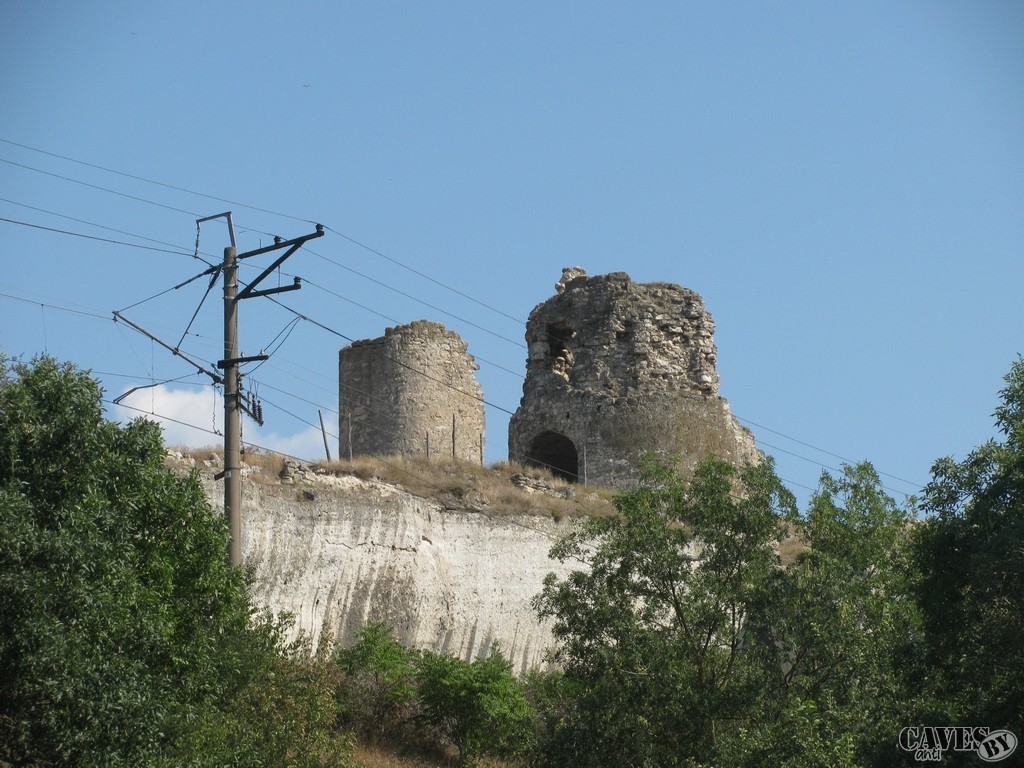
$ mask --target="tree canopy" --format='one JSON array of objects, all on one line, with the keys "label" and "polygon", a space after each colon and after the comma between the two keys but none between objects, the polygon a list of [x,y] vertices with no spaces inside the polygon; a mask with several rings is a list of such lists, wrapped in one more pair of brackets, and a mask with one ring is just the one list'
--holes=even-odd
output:
[{"label": "tree canopy", "polygon": [[1024,609],[1024,360],[1016,360],[1007,376],[994,417],[1003,440],[991,439],[959,461],[946,457],[936,462],[921,505],[928,516],[918,530],[915,550],[919,577],[918,600],[924,615],[929,654],[926,683],[935,695],[935,715],[962,722],[973,722],[1011,729],[1024,739],[1024,644],[1019,633]]},{"label": "tree canopy", "polygon": [[534,763],[543,766],[733,766],[753,768],[916,764],[916,755],[900,750],[896,736],[905,726],[938,725],[1005,728],[1024,738],[1024,650],[1018,631],[1024,604],[1024,361],[1013,364],[995,414],[1000,435],[958,460],[940,459],[918,506],[896,504],[867,462],[827,474],[802,514],[770,461],[738,468],[710,457],[687,479],[672,465],[650,463],[640,486],[615,498],[616,514],[587,520],[553,547],[552,556],[581,566],[563,578],[547,576],[535,608],[553,623],[558,670],[519,685],[501,654],[471,662],[399,648],[387,627],[367,626],[355,647],[316,660],[302,642],[284,642],[287,619],[254,614],[241,571],[228,566],[226,522],[209,505],[197,480],[168,473],[159,428],[144,419],[120,426],[103,419],[101,390],[91,376],[42,357],[29,364],[0,360],[0,760],[24,766],[334,766],[348,763],[345,724],[376,739],[392,728],[453,744],[464,761],[483,753],[518,755],[535,746]]},{"label": "tree canopy", "polygon": [[[101,389],[90,376],[72,366],[42,357],[29,364],[0,361],[0,741],[0,758],[26,765],[113,766],[226,764],[196,748],[207,723],[230,720],[220,715],[248,706],[253,715],[245,719],[262,731],[232,751],[232,765],[262,764],[270,748],[263,733],[274,733],[275,715],[267,700],[283,686],[253,688],[254,680],[286,659],[278,623],[253,623],[242,572],[227,565],[227,531],[222,516],[214,513],[195,477],[176,477],[165,469],[160,428],[142,418],[122,426],[103,419]],[[299,730],[293,729],[286,739],[293,750]]]},{"label": "tree canopy", "polygon": [[[902,678],[897,659],[919,638],[917,613],[905,605],[909,589],[901,563],[905,559],[909,514],[883,493],[877,474],[867,464],[847,468],[840,478],[825,476],[807,514],[800,516],[769,461],[738,469],[712,458],[702,463],[688,482],[670,467],[651,465],[644,485],[617,498],[618,515],[590,521],[556,545],[551,555],[586,566],[562,580],[550,575],[537,602],[542,615],[552,617],[558,646],[554,658],[564,671],[564,686],[571,694],[570,714],[551,730],[546,756],[551,765],[857,765],[876,761],[879,743],[894,751],[897,715],[890,710]],[[802,549],[792,563],[781,563],[781,542],[797,538]]]}]

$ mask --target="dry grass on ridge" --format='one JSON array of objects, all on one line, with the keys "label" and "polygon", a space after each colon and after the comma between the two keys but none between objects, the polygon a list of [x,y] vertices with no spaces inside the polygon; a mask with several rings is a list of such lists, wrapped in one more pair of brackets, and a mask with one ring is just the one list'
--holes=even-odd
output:
[{"label": "dry grass on ridge", "polygon": [[[485,513],[519,512],[552,516],[556,518],[593,516],[611,514],[614,510],[611,502],[614,492],[606,489],[588,488],[554,476],[547,470],[504,462],[487,467],[448,458],[427,458],[420,456],[393,455],[384,457],[365,456],[329,463],[325,468],[334,475],[351,475],[364,479],[373,479],[399,486],[417,496],[445,500],[453,497],[471,503],[482,498],[486,500]],[[512,484],[511,477],[518,473],[550,486],[551,492],[529,492]],[[569,498],[563,498],[564,493],[572,494]]]},{"label": "dry grass on ridge", "polygon": [[[473,508],[481,507],[484,514],[528,514],[548,516],[558,519],[606,515],[615,512],[611,501],[614,491],[571,484],[544,469],[501,462],[489,467],[448,458],[396,455],[383,456],[358,456],[353,459],[312,463],[314,471],[323,475],[352,476],[365,480],[374,480],[397,486],[414,495]],[[279,454],[248,448],[242,458],[243,463],[256,470],[247,477],[253,483],[276,483],[287,458]],[[207,461],[221,462],[222,450],[213,446],[195,449],[174,446],[168,448],[196,461],[197,465]],[[531,492],[515,486],[510,479],[517,473],[549,485],[552,492]],[[560,496],[567,491],[572,494],[568,499]]]},{"label": "dry grass on ridge", "polygon": [[[556,519],[589,517],[614,514],[614,507],[611,501],[617,491],[573,485],[573,498],[525,491],[511,483],[512,474],[521,474],[550,484],[555,494],[573,484],[542,469],[502,461],[488,468],[449,458],[427,458],[420,456],[391,455],[383,457],[359,456],[351,460],[313,463],[315,471],[328,475],[357,477],[364,480],[375,480],[397,486],[416,496],[441,500],[463,500],[469,505],[483,497],[488,503],[482,508],[485,514],[528,514],[548,516]],[[255,482],[276,483],[286,458],[279,454],[250,448],[244,452],[243,462],[257,471],[248,477]],[[778,549],[783,565],[791,565],[807,547],[799,537],[790,530]],[[191,448],[169,447],[200,462],[215,457],[218,462],[222,453],[218,447]]]}]

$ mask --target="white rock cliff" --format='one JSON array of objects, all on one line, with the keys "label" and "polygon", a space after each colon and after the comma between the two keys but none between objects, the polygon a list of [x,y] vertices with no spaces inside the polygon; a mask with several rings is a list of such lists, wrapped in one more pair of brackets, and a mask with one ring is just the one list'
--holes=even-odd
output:
[{"label": "white rock cliff", "polygon": [[[573,569],[548,558],[549,547],[573,525],[570,520],[557,521],[550,516],[453,511],[433,500],[417,497],[391,485],[349,477],[313,476],[297,485],[247,480],[243,483],[243,553],[253,575],[253,595],[257,605],[295,616],[294,633],[303,632],[317,644],[330,632],[339,643],[350,644],[361,626],[372,620],[393,625],[397,639],[408,646],[429,649],[469,659],[487,655],[496,643],[518,674],[545,664],[545,653],[553,643],[549,624],[540,622],[530,602],[541,589],[544,576],[551,571],[563,576]],[[222,485],[203,475],[208,496],[215,507],[223,508]]]}]

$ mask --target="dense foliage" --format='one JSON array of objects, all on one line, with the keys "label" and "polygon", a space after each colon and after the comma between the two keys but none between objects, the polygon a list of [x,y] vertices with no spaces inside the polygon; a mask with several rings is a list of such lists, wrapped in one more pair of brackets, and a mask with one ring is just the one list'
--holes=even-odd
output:
[{"label": "dense foliage", "polygon": [[[179,765],[265,765],[272,754],[305,751],[318,719],[331,718],[331,709],[297,714],[290,705],[311,695],[310,688],[266,677],[288,662],[276,622],[252,622],[241,572],[228,566],[226,525],[210,508],[196,479],[175,477],[164,469],[164,453],[158,426],[140,419],[123,427],[103,419],[101,390],[93,379],[72,367],[44,358],[29,364],[3,362],[0,378],[0,757],[20,765],[110,766]],[[248,727],[232,729],[238,748],[225,750],[221,737],[205,739],[203,734],[230,722],[229,713]],[[333,757],[344,757],[344,743],[332,745]],[[309,729],[296,731],[293,721],[298,716]]]},{"label": "dense foliage", "polygon": [[[907,726],[983,727],[1024,736],[1024,649],[1018,628],[1024,611],[1024,362],[1012,367],[995,419],[1006,440],[989,442],[961,461],[939,460],[919,508],[901,508],[887,494],[870,464],[845,467],[839,477],[825,474],[805,514],[797,514],[768,462],[739,470],[710,458],[687,483],[667,467],[653,467],[642,487],[617,498],[618,516],[591,521],[556,546],[551,555],[586,566],[563,580],[550,576],[537,602],[541,615],[553,618],[562,675],[545,679],[536,698],[542,717],[540,763],[552,766],[807,766],[913,765],[922,758],[899,747],[898,733]],[[804,551],[784,566],[775,552],[785,531],[798,536]],[[967,749],[944,754],[949,764],[977,758]]]},{"label": "dense foliage", "polygon": [[542,616],[552,616],[559,646],[555,657],[575,695],[574,710],[555,731],[546,755],[552,765],[682,765],[689,759],[710,759],[719,736],[754,713],[770,676],[760,654],[747,651],[756,641],[749,617],[769,603],[777,558],[773,549],[782,534],[778,516],[792,507],[791,497],[774,476],[770,463],[741,470],[711,459],[701,466],[692,484],[685,484],[670,468],[651,466],[647,484],[618,498],[619,515],[591,520],[556,546],[551,554],[562,560],[573,559],[589,566],[560,581],[549,575],[537,604]]},{"label": "dense foliage", "polygon": [[[650,464],[643,485],[616,498],[617,515],[589,519],[552,549],[552,556],[581,566],[564,579],[548,576],[535,607],[554,624],[557,669],[517,680],[498,649],[474,662],[402,647],[384,625],[364,626],[355,645],[314,656],[303,641],[287,643],[287,619],[253,614],[241,572],[226,565],[227,529],[194,480],[167,473],[158,427],[140,419],[122,427],[103,420],[101,392],[89,375],[44,357],[30,364],[0,363],[0,761],[22,766],[342,766],[350,763],[349,737],[467,763],[497,755],[512,764],[563,767],[712,766],[809,768],[918,764],[916,755],[898,748],[897,735],[904,726],[937,725],[1006,728],[1024,738],[1024,648],[1018,632],[1024,607],[1024,361],[1013,364],[995,416],[1003,441],[989,441],[960,461],[940,459],[917,509],[896,505],[868,463],[825,474],[806,511],[800,513],[769,462],[741,469],[709,458],[685,481],[672,466]],[[975,758],[950,752],[944,765]]]},{"label": "dense foliage", "polygon": [[335,660],[346,677],[338,688],[345,726],[371,743],[385,741],[441,755],[450,747],[460,765],[470,762],[482,755],[523,755],[533,746],[534,714],[521,684],[511,673],[511,665],[496,648],[487,656],[469,662],[449,655],[403,648],[393,637],[392,629],[380,624],[368,624],[361,631],[354,647],[336,650]]},{"label": "dense foliage", "polygon": [[777,571],[772,586],[773,598],[767,610],[749,618],[759,629],[757,650],[767,659],[769,672],[767,694],[749,720],[721,741],[718,750],[737,765],[791,766],[892,764],[898,757],[895,736],[908,721],[907,670],[912,668],[921,646],[920,616],[912,600],[908,569],[910,522],[909,510],[899,508],[883,491],[879,478],[869,464],[846,467],[840,477],[824,475],[805,515],[787,520],[805,548],[793,564]]},{"label": "dense foliage", "polygon": [[936,462],[922,505],[929,516],[918,530],[915,550],[919,577],[918,600],[924,614],[928,652],[926,676],[922,682],[933,695],[934,716],[949,721],[990,724],[1007,727],[1024,740],[1024,645],[1020,631],[1024,608],[1024,360],[1016,360],[1005,380],[1001,403],[995,412],[996,424],[1005,439],[988,441],[959,462],[947,457]]}]

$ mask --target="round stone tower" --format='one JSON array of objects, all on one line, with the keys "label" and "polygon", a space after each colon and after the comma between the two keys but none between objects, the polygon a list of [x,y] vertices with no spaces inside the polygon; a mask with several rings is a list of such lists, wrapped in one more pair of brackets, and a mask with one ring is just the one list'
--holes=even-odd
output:
[{"label": "round stone tower", "polygon": [[422,320],[386,330],[383,337],[355,342],[340,351],[339,455],[344,458],[357,455],[413,454],[454,457],[479,463],[483,457],[485,418],[482,391],[475,374],[478,366],[459,335],[438,323]]},{"label": "round stone tower", "polygon": [[567,268],[556,287],[557,294],[534,309],[527,323],[528,365],[521,404],[509,423],[509,460],[550,467],[558,475],[596,485],[627,489],[638,483],[642,456],[680,457],[685,471],[710,454],[734,463],[754,462],[760,458],[752,433],[737,422],[724,398],[719,397],[713,321],[698,293],[670,283],[637,284],[622,272],[590,277],[581,268]]}]

